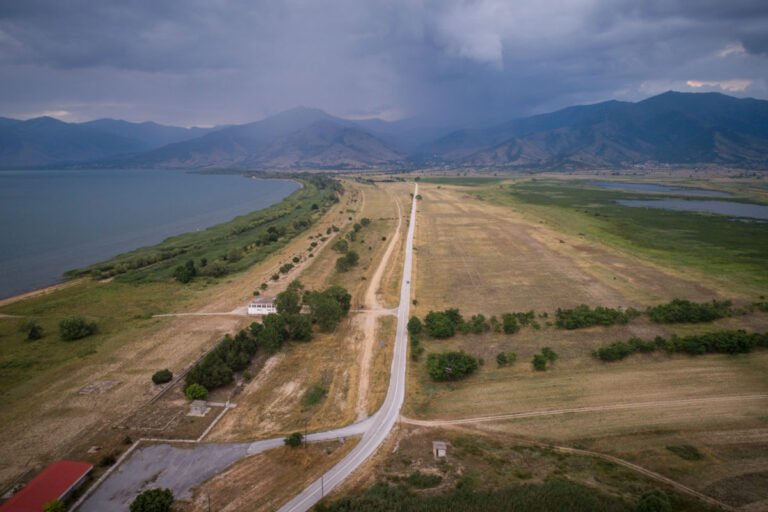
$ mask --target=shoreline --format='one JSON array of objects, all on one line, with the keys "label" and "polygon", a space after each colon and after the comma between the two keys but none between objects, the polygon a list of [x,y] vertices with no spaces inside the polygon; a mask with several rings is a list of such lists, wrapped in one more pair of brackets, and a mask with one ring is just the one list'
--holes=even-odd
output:
[{"label": "shoreline", "polygon": [[[93,278],[83,277],[68,277],[67,273],[79,270],[81,269],[77,268],[64,271],[60,277],[61,281],[39,288],[16,294],[6,297],[0,297],[0,308],[7,306],[19,301],[52,293],[56,291],[74,286]],[[302,191],[305,187],[302,181],[294,177],[269,177],[249,176],[245,171],[242,173],[235,173],[245,178],[264,180],[293,182],[298,184],[298,188],[282,198],[267,206],[240,214],[228,220],[216,223],[206,227],[206,229],[231,222],[240,217],[246,215],[250,215],[260,211],[268,209],[287,199],[296,193]],[[91,263],[81,268],[85,268],[100,264],[135,250],[151,247],[158,244],[142,246],[132,248],[114,255],[106,259]],[[185,231],[166,237],[161,243],[168,238],[185,235],[194,231]],[[105,283],[111,281],[112,277],[99,281]]]}]

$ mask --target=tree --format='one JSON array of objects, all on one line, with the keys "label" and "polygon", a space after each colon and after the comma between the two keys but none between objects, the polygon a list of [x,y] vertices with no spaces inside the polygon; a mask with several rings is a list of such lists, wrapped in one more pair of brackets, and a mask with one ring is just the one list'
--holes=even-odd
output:
[{"label": "tree", "polygon": [[371,222],[371,220],[369,218],[365,217],[360,220],[360,224],[365,227],[366,226],[368,226]]},{"label": "tree", "polygon": [[454,352],[434,353],[427,354],[427,366],[428,372],[431,378],[438,381],[457,380],[461,379],[474,372],[478,368],[479,364],[477,359],[463,351]]},{"label": "tree", "polygon": [[76,315],[65,318],[59,322],[59,332],[62,340],[69,341],[80,339],[90,335],[96,331],[96,327],[95,323],[88,323],[82,316]]},{"label": "tree", "polygon": [[43,512],[66,512],[67,509],[63,502],[59,501],[57,498],[51,501],[44,504],[43,508]]},{"label": "tree", "polygon": [[299,432],[295,432],[286,437],[284,440],[285,445],[293,448],[300,447],[303,441],[303,435]]},{"label": "tree", "polygon": [[277,310],[279,314],[295,315],[299,313],[301,309],[300,298],[298,293],[294,290],[289,288],[285,291],[280,293],[276,296],[275,303]]},{"label": "tree", "polygon": [[183,284],[189,283],[193,279],[194,275],[187,266],[179,265],[174,269],[173,276],[176,280]]},{"label": "tree", "polygon": [[670,512],[672,509],[672,505],[669,497],[663,490],[656,488],[642,495],[635,509],[636,512]]},{"label": "tree", "polygon": [[186,399],[191,401],[196,400],[203,400],[207,399],[208,393],[207,389],[203,386],[196,383],[194,383],[187,386],[185,390],[185,395]]},{"label": "tree", "polygon": [[520,329],[517,323],[515,315],[510,313],[502,314],[502,325],[504,333],[509,334],[516,333]]},{"label": "tree", "polygon": [[554,362],[557,358],[558,357],[556,353],[549,347],[543,347],[542,350],[542,355],[550,362]]},{"label": "tree", "polygon": [[412,316],[408,322],[407,326],[408,332],[412,335],[417,335],[422,332],[423,326],[421,321],[417,316]]},{"label": "tree", "polygon": [[359,256],[357,252],[353,250],[349,250],[346,255],[341,257],[337,259],[335,266],[337,272],[346,272],[358,264],[359,260]]},{"label": "tree", "polygon": [[430,311],[425,318],[425,325],[430,336],[437,338],[445,338],[453,336],[455,333],[455,329],[454,324],[446,313]]},{"label": "tree", "polygon": [[508,363],[507,353],[501,352],[496,355],[496,358],[498,366],[506,366]]},{"label": "tree", "polygon": [[43,328],[33,319],[23,321],[20,327],[20,331],[26,333],[27,339],[33,341],[42,338],[43,334]]},{"label": "tree", "polygon": [[307,316],[296,314],[294,315],[290,315],[286,317],[286,324],[289,338],[296,341],[309,341],[312,336],[312,327],[310,319]]},{"label": "tree", "polygon": [[174,499],[172,492],[168,489],[160,489],[158,488],[145,491],[138,495],[130,505],[130,512],[171,512],[171,507],[173,503]]},{"label": "tree", "polygon": [[332,244],[331,249],[338,252],[343,254],[347,252],[349,249],[349,245],[347,241],[343,239],[338,240]]},{"label": "tree", "polygon": [[332,331],[341,320],[343,316],[342,310],[338,303],[331,296],[323,295],[314,301],[311,307],[313,317],[323,331],[327,332]]},{"label": "tree", "polygon": [[532,360],[532,364],[535,370],[540,371],[546,371],[547,357],[542,354],[535,354]]},{"label": "tree", "polygon": [[157,372],[152,376],[152,380],[154,384],[161,384],[169,382],[172,380],[173,376],[171,370],[165,369]]}]

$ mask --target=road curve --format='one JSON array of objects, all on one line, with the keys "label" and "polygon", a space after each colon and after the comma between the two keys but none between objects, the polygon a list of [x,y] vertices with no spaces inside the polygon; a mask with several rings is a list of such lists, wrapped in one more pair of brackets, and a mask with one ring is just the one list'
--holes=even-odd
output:
[{"label": "road curve", "polygon": [[294,498],[279,509],[279,512],[303,512],[309,509],[326,494],[346,479],[351,473],[371,456],[385,439],[398,419],[405,395],[406,356],[407,348],[407,325],[410,302],[410,284],[412,268],[412,256],[413,240],[416,217],[416,197],[418,193],[418,183],[414,188],[412,207],[406,241],[404,262],[399,305],[397,315],[396,335],[388,391],[382,407],[372,416],[362,423],[367,424],[361,440],[354,449],[335,466]]}]

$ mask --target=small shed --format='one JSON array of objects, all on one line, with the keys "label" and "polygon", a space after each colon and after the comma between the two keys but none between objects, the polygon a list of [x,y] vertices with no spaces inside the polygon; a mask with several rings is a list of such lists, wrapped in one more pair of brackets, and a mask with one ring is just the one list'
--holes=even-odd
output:
[{"label": "small shed", "polygon": [[447,443],[443,441],[432,441],[433,454],[436,459],[441,458],[445,458],[447,454]]},{"label": "small shed", "polygon": [[188,415],[191,416],[196,416],[201,417],[205,416],[210,409],[206,401],[202,400],[193,400],[190,404]]},{"label": "small shed", "polygon": [[249,315],[265,315],[277,313],[277,310],[274,297],[268,297],[264,296],[262,297],[258,297],[251,301],[248,306],[247,311]]},{"label": "small shed", "polygon": [[64,501],[85,481],[88,474],[93,468],[93,464],[63,460],[50,465],[0,507],[0,512],[40,512],[46,503],[55,500]]}]

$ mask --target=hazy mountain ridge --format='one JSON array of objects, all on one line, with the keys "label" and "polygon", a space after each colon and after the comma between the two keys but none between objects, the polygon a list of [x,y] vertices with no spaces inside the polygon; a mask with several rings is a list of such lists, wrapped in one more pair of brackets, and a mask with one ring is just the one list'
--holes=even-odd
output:
[{"label": "hazy mountain ridge", "polygon": [[377,119],[355,121],[338,118],[318,109],[298,107],[256,122],[213,129],[190,129],[107,119],[72,125],[48,117],[23,121],[0,117],[0,168],[62,164],[81,167],[136,168],[183,168],[336,169],[444,165],[475,167],[626,167],[638,164],[716,164],[768,169],[768,100],[740,99],[716,93],[683,93],[669,92],[635,103],[615,101],[566,108],[555,112],[518,119],[487,128],[458,130],[450,132],[420,120],[385,121]]}]

